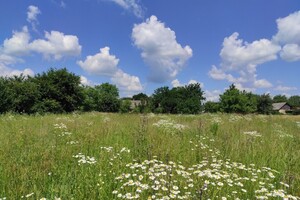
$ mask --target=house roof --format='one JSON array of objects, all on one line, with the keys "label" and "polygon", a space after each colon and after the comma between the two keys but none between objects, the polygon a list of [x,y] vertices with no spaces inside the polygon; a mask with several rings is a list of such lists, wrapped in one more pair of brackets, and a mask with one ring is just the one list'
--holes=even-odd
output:
[{"label": "house roof", "polygon": [[280,102],[278,103],[274,103],[272,104],[273,108],[273,110],[280,110],[283,106],[287,104],[286,102]]}]

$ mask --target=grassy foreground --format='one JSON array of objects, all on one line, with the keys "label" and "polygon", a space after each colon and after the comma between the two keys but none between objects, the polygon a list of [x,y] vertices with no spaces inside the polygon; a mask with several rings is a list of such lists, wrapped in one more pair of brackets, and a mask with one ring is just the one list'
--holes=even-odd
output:
[{"label": "grassy foreground", "polygon": [[213,115],[209,114],[197,115],[147,115],[92,113],[81,114],[34,116],[6,115],[0,116],[0,199],[154,199],[279,199],[299,199],[300,193],[300,116],[291,116],[231,115],[223,114]]}]

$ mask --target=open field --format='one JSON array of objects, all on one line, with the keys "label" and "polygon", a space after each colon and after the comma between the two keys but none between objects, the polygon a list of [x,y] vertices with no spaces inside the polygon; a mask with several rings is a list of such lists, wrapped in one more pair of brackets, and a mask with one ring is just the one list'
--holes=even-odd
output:
[{"label": "open field", "polygon": [[251,199],[300,199],[295,196],[300,196],[300,116],[278,116],[210,114],[196,115],[147,115],[123,114],[88,113],[84,114],[33,116],[11,115],[0,115],[0,199],[108,199]]}]

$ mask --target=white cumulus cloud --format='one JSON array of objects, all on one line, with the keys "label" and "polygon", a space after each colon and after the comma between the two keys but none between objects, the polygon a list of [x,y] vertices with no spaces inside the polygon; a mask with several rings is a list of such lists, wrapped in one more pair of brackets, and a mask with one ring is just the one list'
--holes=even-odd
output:
[{"label": "white cumulus cloud", "polygon": [[[100,49],[100,52],[94,55],[87,56],[85,60],[83,61],[77,61],[77,64],[84,70],[90,74],[101,76],[105,76],[110,77],[112,83],[116,84],[117,86],[123,94],[127,95],[131,95],[136,92],[139,92],[143,90],[143,88],[138,77],[136,76],[131,75],[121,70],[118,66],[119,60],[115,55],[111,55],[109,51],[110,51],[110,47],[105,47]],[[82,82],[86,82],[87,81],[83,78],[82,77]]]},{"label": "white cumulus cloud", "polygon": [[178,87],[183,86],[178,79],[176,79],[171,82],[171,83],[173,87]]},{"label": "white cumulus cloud", "polygon": [[34,73],[32,69],[28,68],[27,68],[23,70],[21,70],[13,69],[7,66],[3,63],[2,64],[0,59],[0,76],[5,77],[11,77],[16,75],[17,76],[21,75],[22,73],[25,76],[34,76]]},{"label": "white cumulus cloud", "polygon": [[110,54],[110,49],[109,47],[105,47],[100,49],[100,52],[96,54],[91,56],[87,56],[86,60],[84,61],[78,61],[77,64],[83,69],[89,73],[92,74],[107,76],[112,76],[117,72],[118,68],[117,66],[120,60],[116,58],[116,56]]},{"label": "white cumulus cloud", "polygon": [[[240,89],[244,89],[248,91],[255,90],[255,88],[268,88],[273,85],[265,79],[256,80],[257,76],[256,71],[257,66],[266,62],[271,61],[277,59],[277,53],[281,50],[280,46],[267,39],[262,39],[254,41],[251,43],[245,42],[241,39],[238,39],[239,34],[235,32],[230,36],[225,38],[223,42],[223,47],[220,54],[222,61],[219,68],[212,66],[212,68],[209,72],[209,76],[217,80],[226,80],[230,82],[235,83]],[[238,77],[234,77],[232,73],[238,74]]]},{"label": "white cumulus cloud", "polygon": [[201,82],[197,82],[199,81],[193,80],[193,79],[188,81],[188,83],[179,83],[181,82],[177,79],[176,79],[171,82],[171,83],[173,87],[179,87],[191,84],[194,84],[199,83],[201,88],[205,87],[203,86],[205,85]]},{"label": "white cumulus cloud", "polygon": [[131,96],[132,95],[143,90],[143,88],[138,77],[126,73],[119,69],[111,78],[112,82],[117,85],[121,92],[125,95]]},{"label": "white cumulus cloud", "polygon": [[278,85],[274,90],[282,92],[286,92],[296,90],[298,89],[296,87],[292,87],[286,86]]},{"label": "white cumulus cloud", "polygon": [[31,53],[31,52],[43,54],[45,58],[53,58],[57,60],[61,59],[62,57],[69,56],[78,56],[81,52],[81,47],[78,40],[77,36],[71,35],[66,35],[63,33],[57,31],[45,32],[45,39],[37,39],[30,42],[30,35],[26,26],[20,31],[13,31],[12,37],[4,40],[0,53],[10,55],[15,57],[18,56],[23,56]]},{"label": "white cumulus cloud", "polygon": [[26,26],[25,25],[22,29],[22,31],[13,31],[13,34],[11,38],[7,39],[4,40],[2,49],[2,53],[3,53],[16,56],[20,56],[28,54],[30,52],[29,45],[30,35]]},{"label": "white cumulus cloud", "polygon": [[213,65],[211,69],[208,73],[208,75],[212,78],[216,80],[226,80],[230,82],[240,82],[236,80],[231,74],[227,74],[227,73],[222,70],[224,69],[218,68],[214,65]]},{"label": "white cumulus cloud", "polygon": [[281,58],[284,60],[291,62],[300,60],[300,46],[297,44],[288,44],[284,46],[280,54]]},{"label": "white cumulus cloud", "polygon": [[286,17],[277,19],[277,26],[278,30],[277,34],[273,37],[274,42],[281,44],[283,47],[282,51],[280,54],[281,58],[284,60],[291,62],[300,60],[300,11],[298,11],[291,14]]},{"label": "white cumulus cloud", "polygon": [[273,40],[279,43],[284,44],[289,44],[293,43],[300,44],[300,11],[298,11],[291,14],[286,17],[277,19],[277,21],[276,19],[278,31],[277,33],[273,38]]},{"label": "white cumulus cloud", "polygon": [[251,43],[245,42],[241,39],[238,39],[239,34],[236,32],[230,36],[224,39],[223,46],[220,55],[222,59],[222,67],[228,70],[245,70],[251,73],[255,71],[257,65],[273,60],[277,59],[277,53],[281,50],[280,46],[273,43],[269,40],[265,39],[256,40]]},{"label": "white cumulus cloud", "polygon": [[133,13],[136,17],[141,18],[144,16],[144,11],[142,7],[139,2],[140,1],[134,0],[109,0],[111,1],[122,7],[123,9],[133,12]]},{"label": "white cumulus cloud", "polygon": [[86,77],[81,75],[80,77],[80,81],[82,85],[87,86],[93,86],[94,85],[92,81],[91,81]]},{"label": "white cumulus cloud", "polygon": [[80,54],[81,52],[81,46],[79,43],[78,37],[74,35],[66,35],[63,33],[56,31],[52,31],[49,33],[50,32],[45,32],[45,39],[39,39],[35,40],[30,43],[30,50],[43,54],[45,58],[53,58],[56,60],[58,60],[66,56],[76,56]]},{"label": "white cumulus cloud", "polygon": [[31,5],[28,7],[27,16],[27,20],[32,26],[33,30],[37,31],[36,30],[36,24],[38,24],[37,15],[41,13],[41,12],[38,7]]},{"label": "white cumulus cloud", "polygon": [[[31,54],[32,53],[41,53],[44,57],[49,59],[53,58],[58,60],[66,56],[78,56],[81,52],[81,47],[78,40],[77,36],[73,35],[66,35],[63,33],[57,31],[45,32],[45,39],[39,39],[31,40],[31,36],[27,26],[24,26],[21,31],[13,31],[11,38],[6,38],[0,46],[0,76],[10,76],[22,74],[27,75],[33,76],[34,72],[28,68],[21,70],[13,69],[11,65],[18,63],[23,62],[23,57]],[[37,15],[41,13],[38,7],[32,5],[28,7],[27,20],[33,27],[35,30],[35,26],[38,22]]]},{"label": "white cumulus cloud", "polygon": [[254,83],[254,87],[257,88],[271,88],[273,85],[268,81],[264,79],[258,79],[260,80],[255,80]]},{"label": "white cumulus cloud", "polygon": [[135,46],[142,51],[141,55],[144,60],[150,67],[151,74],[149,78],[154,82],[164,82],[171,79],[175,78],[178,73],[184,68],[186,63],[192,56],[192,49],[188,46],[182,47],[176,40],[176,36],[174,31],[169,28],[165,26],[165,24],[159,21],[156,16],[152,16],[143,23],[134,25],[132,32],[132,38]]},{"label": "white cumulus cloud", "polygon": [[216,90],[208,91],[210,90],[205,90],[204,95],[206,99],[205,101],[208,102],[206,101],[218,102],[219,100],[219,96],[222,92],[220,90]]},{"label": "white cumulus cloud", "polygon": [[41,13],[41,12],[38,7],[31,5],[28,7],[27,17],[27,21],[30,22],[37,21],[37,15]]}]

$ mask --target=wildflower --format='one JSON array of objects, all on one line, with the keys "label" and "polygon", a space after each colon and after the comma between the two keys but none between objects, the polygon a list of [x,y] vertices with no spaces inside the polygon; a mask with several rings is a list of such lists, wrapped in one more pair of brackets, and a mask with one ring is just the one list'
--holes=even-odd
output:
[{"label": "wildflower", "polygon": [[249,135],[255,137],[261,137],[262,135],[256,131],[247,131],[243,132],[245,135]]},{"label": "wildflower", "polygon": [[117,194],[118,192],[119,191],[115,190],[111,193],[113,194]]},{"label": "wildflower", "polygon": [[35,194],[33,193],[29,193],[31,194],[27,194],[25,197],[27,198],[32,196],[33,195]]}]

